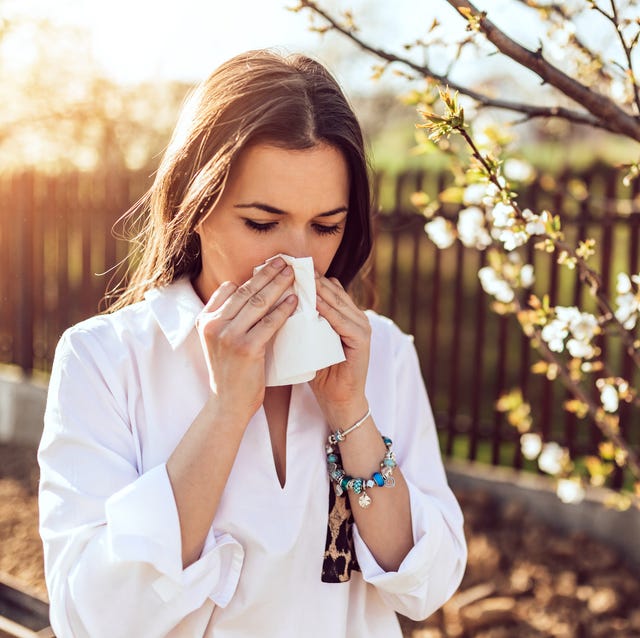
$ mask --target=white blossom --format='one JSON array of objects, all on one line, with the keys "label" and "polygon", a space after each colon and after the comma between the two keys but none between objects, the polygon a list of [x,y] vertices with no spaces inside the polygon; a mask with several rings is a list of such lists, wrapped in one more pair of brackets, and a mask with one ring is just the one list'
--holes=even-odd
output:
[{"label": "white blossom", "polygon": [[611,98],[620,103],[628,102],[630,97],[629,85],[626,78],[614,77],[609,84],[609,90]]},{"label": "white blossom", "polygon": [[492,267],[486,266],[479,270],[478,275],[483,289],[489,294],[493,296],[499,301],[505,303],[510,303],[515,297],[514,291],[508,283],[498,275]]},{"label": "white blossom", "polygon": [[615,386],[609,383],[604,383],[600,388],[600,400],[605,411],[610,413],[614,413],[618,410],[619,404],[619,397],[618,392]]},{"label": "white blossom", "polygon": [[616,319],[622,324],[624,328],[630,330],[635,327],[640,309],[640,299],[633,293],[631,283],[632,281],[637,284],[640,279],[639,275],[634,275],[630,278],[626,273],[619,273],[617,277],[616,290],[618,294],[616,298],[616,304],[618,307],[615,312]]},{"label": "white blossom", "polygon": [[595,354],[595,350],[593,346],[587,342],[582,341],[575,339],[570,339],[566,345],[568,351],[572,358],[591,359]]},{"label": "white blossom", "polygon": [[455,240],[455,235],[451,223],[442,217],[438,217],[424,225],[424,229],[430,239],[435,243],[438,248],[443,249],[447,248],[453,244]]},{"label": "white blossom", "polygon": [[541,337],[547,344],[550,350],[554,352],[563,352],[564,348],[564,340],[568,335],[568,331],[567,324],[563,321],[559,319],[555,319],[543,327],[541,333]]},{"label": "white blossom", "polygon": [[567,325],[573,321],[577,320],[580,314],[580,312],[578,308],[574,306],[567,307],[563,306],[555,306],[555,313],[559,320],[564,321]]},{"label": "white blossom", "polygon": [[632,289],[631,284],[631,280],[629,276],[625,273],[619,273],[617,277],[616,290],[618,294],[622,295],[630,293]]},{"label": "white blossom", "polygon": [[493,183],[489,183],[486,187],[486,194],[482,201],[483,204],[488,207],[493,206],[497,197],[498,197],[500,193],[500,189]]},{"label": "white blossom", "polygon": [[558,497],[563,503],[572,504],[577,504],[584,500],[585,495],[585,491],[579,479],[559,479],[556,488],[556,493]]},{"label": "white blossom", "polygon": [[569,323],[569,329],[574,338],[580,341],[589,342],[595,335],[598,329],[598,321],[596,317],[589,313],[581,313],[579,312],[573,316]]},{"label": "white blossom", "polygon": [[538,467],[544,472],[552,475],[556,475],[561,472],[566,454],[565,450],[555,442],[550,442],[543,445],[542,451],[538,459]]},{"label": "white blossom", "polygon": [[488,183],[474,183],[467,185],[463,192],[462,199],[465,206],[479,205],[483,204],[484,199],[487,197]]},{"label": "white blossom", "polygon": [[476,206],[471,206],[460,211],[457,227],[459,237],[462,243],[468,247],[472,247],[483,250],[491,244],[491,238],[486,229],[485,224],[485,216],[482,210]]},{"label": "white blossom", "polygon": [[503,244],[505,250],[511,251],[520,246],[524,245],[528,241],[529,237],[525,232],[521,231],[514,232],[510,230],[505,230],[500,233],[498,238]]},{"label": "white blossom", "polygon": [[618,307],[615,312],[616,319],[622,324],[625,329],[630,330],[634,328],[636,324],[638,311],[640,310],[640,305],[636,296],[632,293],[616,296],[616,303]]},{"label": "white blossom", "polygon": [[523,182],[527,182],[532,180],[534,176],[534,168],[527,162],[520,159],[510,158],[505,161],[503,168],[504,175],[511,180]]},{"label": "white blossom", "polygon": [[567,349],[572,357],[589,359],[596,355],[596,351],[590,342],[598,331],[598,320],[593,314],[583,313],[576,307],[569,307],[557,306],[555,310],[556,318],[544,327],[541,333],[542,338],[553,352],[562,352],[564,348],[564,340],[570,335],[572,335],[566,345]]},{"label": "white blossom", "polygon": [[526,222],[526,227],[525,225],[526,232],[530,235],[542,235],[546,233],[546,229],[545,224],[542,220],[540,216],[535,214],[529,209],[524,209],[522,215]]},{"label": "white blossom", "polygon": [[531,460],[535,459],[540,453],[542,449],[542,439],[537,433],[525,433],[520,438],[520,442],[522,454],[526,459]]},{"label": "white blossom", "polygon": [[531,287],[535,281],[535,277],[534,268],[532,264],[526,264],[521,267],[520,273],[520,282],[523,288],[527,288]]},{"label": "white blossom", "polygon": [[495,227],[502,228],[506,228],[512,226],[515,221],[516,212],[513,206],[502,202],[498,202],[490,213]]}]

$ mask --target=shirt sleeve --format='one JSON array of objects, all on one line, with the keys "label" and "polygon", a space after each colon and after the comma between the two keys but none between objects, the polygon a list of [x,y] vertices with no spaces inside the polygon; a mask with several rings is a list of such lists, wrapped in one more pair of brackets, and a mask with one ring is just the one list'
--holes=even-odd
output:
[{"label": "shirt sleeve", "polygon": [[467,551],[463,528],[463,516],[456,499],[448,485],[440,453],[434,419],[423,381],[416,351],[411,337],[400,333],[401,342],[395,358],[395,384],[393,409],[386,413],[394,423],[378,423],[378,428],[392,427],[384,433],[393,431],[394,451],[409,490],[414,545],[396,572],[386,572],[379,566],[354,525],[354,541],[359,563],[364,580],[375,586],[382,597],[395,611],[415,620],[425,619],[440,607],[456,592],[466,567]]},{"label": "shirt sleeve", "polygon": [[165,463],[140,474],[136,441],[126,415],[127,400],[116,354],[90,332],[75,328],[64,334],[57,348],[49,387],[43,435],[38,453],[41,474],[40,487],[40,531],[44,547],[45,569],[52,627],[59,638],[132,636],[159,637],[168,635],[173,627],[207,602],[225,607],[236,589],[244,557],[242,546],[230,536],[210,531],[200,558],[184,570],[182,566],[180,523]]}]

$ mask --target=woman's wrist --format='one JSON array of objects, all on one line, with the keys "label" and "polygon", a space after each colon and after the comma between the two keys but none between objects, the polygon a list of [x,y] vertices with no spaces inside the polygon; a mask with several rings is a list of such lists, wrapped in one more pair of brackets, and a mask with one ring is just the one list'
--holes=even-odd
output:
[{"label": "woman's wrist", "polygon": [[324,411],[329,427],[332,432],[339,430],[344,431],[352,426],[357,422],[364,418],[369,410],[369,405],[366,397],[362,397],[345,404],[327,406]]},{"label": "woman's wrist", "polygon": [[243,433],[251,419],[251,415],[242,410],[242,411],[224,404],[219,397],[211,392],[204,406],[203,410],[210,424],[215,425],[216,429],[224,431]]}]

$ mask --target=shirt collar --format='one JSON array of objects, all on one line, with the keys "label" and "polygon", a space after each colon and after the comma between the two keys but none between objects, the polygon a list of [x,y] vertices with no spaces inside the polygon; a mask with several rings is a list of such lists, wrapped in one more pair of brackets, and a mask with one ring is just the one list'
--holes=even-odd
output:
[{"label": "shirt collar", "polygon": [[184,276],[164,287],[152,289],[146,292],[144,296],[156,321],[174,350],[186,339],[195,326],[196,318],[205,306],[195,291],[188,276]]}]

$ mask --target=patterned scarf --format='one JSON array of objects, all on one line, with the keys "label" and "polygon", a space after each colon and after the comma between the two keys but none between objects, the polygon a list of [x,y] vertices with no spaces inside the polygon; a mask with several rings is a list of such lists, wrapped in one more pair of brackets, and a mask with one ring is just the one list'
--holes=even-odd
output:
[{"label": "patterned scarf", "polygon": [[349,581],[352,570],[360,571],[353,543],[353,515],[346,492],[337,497],[331,484],[329,490],[329,510],[327,531],[321,582],[334,583],[345,582]]}]

